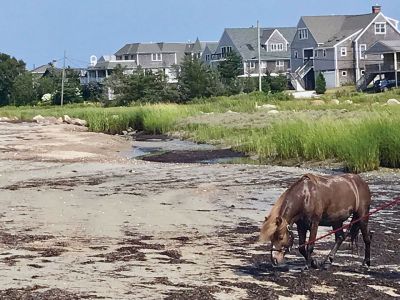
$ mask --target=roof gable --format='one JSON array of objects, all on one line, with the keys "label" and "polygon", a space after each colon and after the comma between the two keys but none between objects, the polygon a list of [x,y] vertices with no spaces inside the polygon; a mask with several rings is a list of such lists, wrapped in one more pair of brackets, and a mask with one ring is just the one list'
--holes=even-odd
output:
[{"label": "roof gable", "polygon": [[325,46],[333,45],[361,30],[369,25],[375,18],[378,14],[369,13],[371,14],[355,15],[343,15],[321,16],[305,16],[301,18],[304,23],[318,44],[322,44]]}]

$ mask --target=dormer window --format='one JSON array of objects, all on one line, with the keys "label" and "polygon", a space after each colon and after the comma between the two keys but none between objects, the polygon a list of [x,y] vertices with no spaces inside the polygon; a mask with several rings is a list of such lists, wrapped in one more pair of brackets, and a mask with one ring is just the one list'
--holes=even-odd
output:
[{"label": "dormer window", "polygon": [[375,23],[375,34],[386,34],[386,24],[385,22],[381,22],[379,23]]},{"label": "dormer window", "polygon": [[270,45],[271,52],[284,51],[284,44],[282,43],[274,43]]},{"label": "dormer window", "polygon": [[298,35],[300,40],[303,40],[308,39],[308,29],[306,28],[301,28],[303,29],[298,29]]},{"label": "dormer window", "polygon": [[152,61],[162,61],[162,54],[160,53],[153,53],[152,56]]}]

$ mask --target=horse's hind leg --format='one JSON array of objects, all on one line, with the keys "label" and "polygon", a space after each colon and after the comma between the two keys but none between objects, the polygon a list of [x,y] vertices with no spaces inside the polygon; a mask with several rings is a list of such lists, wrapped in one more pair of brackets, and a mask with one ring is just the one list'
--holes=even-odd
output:
[{"label": "horse's hind leg", "polygon": [[[349,234],[349,233],[347,230],[345,234],[343,231],[344,230],[339,230],[339,231],[335,233],[335,240],[336,242],[329,254],[323,262],[322,266],[325,268],[328,268],[329,266],[333,261],[336,254],[341,245],[346,239]],[[338,228],[342,227],[343,224],[341,223],[334,226],[333,225],[333,230],[337,230]],[[329,259],[329,264],[328,262]]]},{"label": "horse's hind leg", "polygon": [[363,263],[363,265],[367,265],[369,268],[370,264],[370,250],[371,238],[368,227],[368,219],[364,220],[361,220],[360,223],[360,227],[363,238],[365,245],[365,255]]}]

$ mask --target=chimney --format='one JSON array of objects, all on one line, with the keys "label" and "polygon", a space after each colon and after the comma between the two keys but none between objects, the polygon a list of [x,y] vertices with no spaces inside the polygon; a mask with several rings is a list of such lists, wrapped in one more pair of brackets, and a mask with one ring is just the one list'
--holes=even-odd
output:
[{"label": "chimney", "polygon": [[377,14],[381,12],[381,6],[379,5],[375,5],[373,6],[372,7],[372,13]]}]

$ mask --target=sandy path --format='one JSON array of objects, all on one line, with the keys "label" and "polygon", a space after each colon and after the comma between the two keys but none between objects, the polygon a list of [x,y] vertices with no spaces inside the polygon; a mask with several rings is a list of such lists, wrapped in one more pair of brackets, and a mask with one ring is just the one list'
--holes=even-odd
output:
[{"label": "sandy path", "polygon": [[[360,259],[345,253],[332,273],[309,273],[310,281],[304,281],[297,268],[285,273],[270,272],[266,264],[265,248],[254,244],[260,223],[269,207],[286,187],[306,170],[266,166],[175,164],[150,163],[124,159],[117,151],[125,152],[131,143],[119,137],[90,133],[77,128],[60,125],[43,126],[34,124],[0,124],[0,197],[1,201],[0,254],[0,296],[29,292],[34,296],[52,292],[56,295],[53,299],[103,298],[110,299],[162,299],[166,297],[173,299],[274,299],[297,296],[301,299],[325,299],[327,295],[336,295],[355,271],[339,267],[348,259],[357,271]],[[373,272],[382,274],[377,280],[369,270],[358,279],[366,281],[372,287],[356,290],[358,296],[367,295],[383,297],[399,293],[398,278],[386,274],[399,274],[399,255],[393,253],[383,262],[390,266],[376,267]],[[373,190],[382,191],[382,199],[387,199],[400,191],[396,183],[399,173],[379,175],[371,174]],[[385,250],[389,251],[393,240],[400,240],[397,218],[390,227],[394,234]],[[337,271],[335,286],[328,282]],[[291,257],[301,263],[294,252]]]}]

